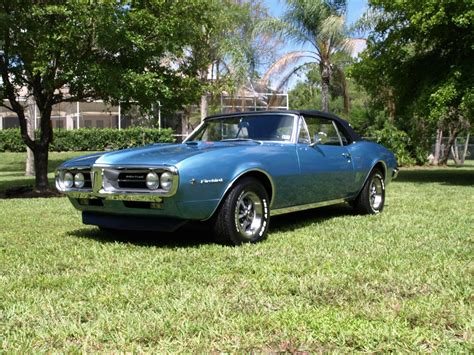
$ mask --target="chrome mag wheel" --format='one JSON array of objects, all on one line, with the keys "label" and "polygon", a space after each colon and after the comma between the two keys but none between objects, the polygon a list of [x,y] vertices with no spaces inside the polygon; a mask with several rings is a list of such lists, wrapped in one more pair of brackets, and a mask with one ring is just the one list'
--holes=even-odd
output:
[{"label": "chrome mag wheel", "polygon": [[369,188],[369,202],[373,210],[375,211],[379,210],[382,204],[383,204],[384,194],[384,184],[383,179],[379,174],[375,174],[372,179]]},{"label": "chrome mag wheel", "polygon": [[259,231],[262,226],[264,210],[262,199],[254,192],[244,190],[237,199],[235,211],[235,224],[239,233],[244,237],[249,239],[254,237]]}]

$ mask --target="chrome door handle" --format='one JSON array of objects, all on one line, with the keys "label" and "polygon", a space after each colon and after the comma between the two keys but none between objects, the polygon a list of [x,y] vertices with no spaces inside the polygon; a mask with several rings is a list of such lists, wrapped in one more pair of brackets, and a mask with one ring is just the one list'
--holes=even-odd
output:
[{"label": "chrome door handle", "polygon": [[351,154],[349,153],[342,153],[342,156],[345,158],[350,159],[351,158]]}]

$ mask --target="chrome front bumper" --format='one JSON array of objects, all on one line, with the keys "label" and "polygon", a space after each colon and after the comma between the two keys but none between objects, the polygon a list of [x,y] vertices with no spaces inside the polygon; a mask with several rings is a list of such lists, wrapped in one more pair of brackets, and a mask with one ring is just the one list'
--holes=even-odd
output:
[{"label": "chrome front bumper", "polygon": [[149,194],[133,193],[128,192],[126,193],[110,192],[106,192],[98,191],[100,192],[86,191],[59,191],[71,198],[82,199],[100,199],[111,200],[126,201],[149,202],[162,202],[164,197],[156,194],[150,193]]},{"label": "chrome front bumper", "polygon": [[396,168],[392,171],[392,180],[397,178],[398,176],[399,170],[400,169]]}]

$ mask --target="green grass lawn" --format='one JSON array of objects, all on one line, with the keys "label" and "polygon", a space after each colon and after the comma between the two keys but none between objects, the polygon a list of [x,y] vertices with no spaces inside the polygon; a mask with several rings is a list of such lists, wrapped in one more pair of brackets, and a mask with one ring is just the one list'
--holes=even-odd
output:
[{"label": "green grass lawn", "polygon": [[[356,216],[344,205],[273,218],[268,240],[260,244],[230,247],[213,244],[204,232],[189,229],[173,234],[144,233],[115,236],[102,235],[97,228],[82,225],[80,215],[65,198],[35,199],[0,199],[0,342],[2,350],[12,352],[61,351],[137,351],[169,352],[252,351],[414,351],[473,352],[474,250],[474,165],[463,168],[415,168],[402,170],[397,181],[388,186],[386,210],[379,216]],[[25,181],[21,176],[23,154],[2,154],[0,158],[0,189]],[[53,154],[54,165],[72,154]]]}]

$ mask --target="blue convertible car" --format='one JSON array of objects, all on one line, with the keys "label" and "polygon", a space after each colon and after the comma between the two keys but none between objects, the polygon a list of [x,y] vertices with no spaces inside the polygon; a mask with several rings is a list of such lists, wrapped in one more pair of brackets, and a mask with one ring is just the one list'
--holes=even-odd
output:
[{"label": "blue convertible car", "polygon": [[209,221],[217,240],[236,245],[247,242],[256,242],[264,239],[269,228],[270,216],[305,209],[345,202],[350,203],[359,213],[374,214],[381,212],[384,206],[386,185],[396,176],[398,170],[394,155],[381,145],[361,139],[347,122],[333,115],[317,111],[266,111],[227,114],[208,117],[182,144],[153,144],[148,146],[86,156],[68,161],[61,165],[56,172],[56,185],[58,190],[66,194],[77,209],[81,210],[84,224],[98,225],[101,229],[173,231],[189,221]]}]

